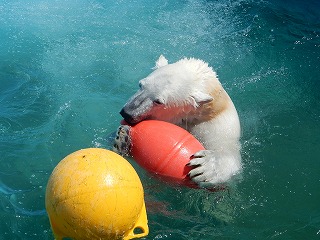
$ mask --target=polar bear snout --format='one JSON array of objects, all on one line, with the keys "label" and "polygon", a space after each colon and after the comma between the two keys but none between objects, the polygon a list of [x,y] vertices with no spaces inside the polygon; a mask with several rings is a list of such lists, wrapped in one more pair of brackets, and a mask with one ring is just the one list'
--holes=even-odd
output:
[{"label": "polar bear snout", "polygon": [[120,112],[120,114],[124,119],[127,123],[131,124],[135,123],[134,119],[130,114],[126,112],[124,108],[122,108]]},{"label": "polar bear snout", "polygon": [[148,112],[145,113],[140,111],[142,110],[138,108],[136,109],[132,109],[127,107],[129,106],[124,106],[120,112],[120,114],[128,124],[136,124],[144,120],[149,119],[149,117]]},{"label": "polar bear snout", "polygon": [[154,106],[153,107],[153,102],[149,96],[148,95],[148,94],[143,91],[138,91],[134,96],[130,98],[126,104],[125,104],[120,112],[121,116],[125,119],[124,120],[130,124],[135,124],[139,122],[149,118]]}]

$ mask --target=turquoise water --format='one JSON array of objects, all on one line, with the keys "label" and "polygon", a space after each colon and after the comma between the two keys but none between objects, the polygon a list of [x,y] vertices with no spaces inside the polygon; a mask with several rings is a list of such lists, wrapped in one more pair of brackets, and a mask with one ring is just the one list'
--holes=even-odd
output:
[{"label": "turquoise water", "polygon": [[242,125],[242,151],[244,170],[241,179],[231,184],[227,191],[214,192],[169,186],[148,175],[133,162],[145,188],[150,234],[144,239],[320,239],[320,66],[320,4],[319,0],[299,1],[263,1],[245,0],[225,1],[221,0],[209,1],[192,0],[188,1],[125,1],[107,2],[91,0],[61,1],[35,0],[29,1],[17,0],[13,1],[0,1],[0,221],[0,239],[53,239],[44,205],[46,183],[53,169],[63,157],[76,150],[89,147],[111,148],[109,137],[115,131],[120,120],[119,110],[125,102],[137,89],[137,81],[149,73],[159,55],[164,54],[171,63],[183,57],[194,57],[203,59],[216,69],[222,83],[233,99],[239,113]]}]

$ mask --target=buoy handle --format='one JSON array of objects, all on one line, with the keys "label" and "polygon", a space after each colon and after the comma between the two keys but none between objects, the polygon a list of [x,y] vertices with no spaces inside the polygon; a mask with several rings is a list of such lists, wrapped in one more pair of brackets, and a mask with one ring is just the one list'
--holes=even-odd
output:
[{"label": "buoy handle", "polygon": [[[143,203],[143,204],[140,215],[137,221],[134,226],[129,232],[123,239],[124,240],[128,240],[136,238],[139,238],[147,236],[149,232],[147,216],[146,211],[145,203]],[[137,234],[136,231],[139,230],[139,231]]]}]

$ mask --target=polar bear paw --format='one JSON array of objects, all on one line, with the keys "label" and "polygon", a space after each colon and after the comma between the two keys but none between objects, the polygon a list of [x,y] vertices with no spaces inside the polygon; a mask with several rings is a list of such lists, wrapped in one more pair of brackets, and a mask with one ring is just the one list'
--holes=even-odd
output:
[{"label": "polar bear paw", "polygon": [[122,125],[118,127],[114,141],[113,147],[113,151],[121,155],[129,155],[129,154],[131,143],[129,132],[130,130],[130,126],[126,125]]},{"label": "polar bear paw", "polygon": [[223,176],[221,176],[221,171],[219,170],[221,167],[221,161],[214,156],[215,155],[213,151],[209,150],[203,150],[196,152],[192,157],[190,161],[190,162],[186,165],[194,167],[188,174],[192,181],[193,181],[201,187],[206,187],[222,183],[223,181]]}]

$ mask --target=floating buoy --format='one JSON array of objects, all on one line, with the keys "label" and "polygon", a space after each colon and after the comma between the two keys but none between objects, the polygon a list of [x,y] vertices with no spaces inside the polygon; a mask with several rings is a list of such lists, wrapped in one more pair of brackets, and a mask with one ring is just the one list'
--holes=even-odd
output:
[{"label": "floating buoy", "polygon": [[129,153],[139,165],[148,171],[157,175],[167,180],[192,186],[191,181],[187,175],[192,168],[187,165],[189,162],[192,155],[198,151],[205,149],[197,139],[187,131],[182,128],[167,122],[155,120],[146,120],[132,126],[124,126],[124,128],[128,128],[130,129],[121,132],[129,132],[128,149]]},{"label": "floating buoy", "polygon": [[109,150],[94,148],[89,148],[77,151],[67,156],[56,166],[49,179],[46,191],[46,209],[48,213],[51,226],[56,239],[70,238],[75,239],[129,239],[142,237],[147,235],[149,231],[147,223],[147,218],[144,200],[144,191],[140,180],[136,172],[133,168],[123,157]]}]

